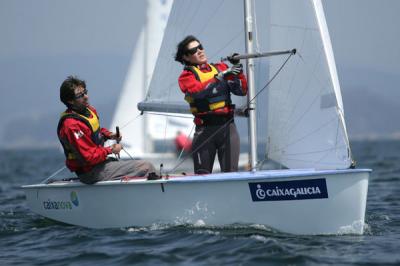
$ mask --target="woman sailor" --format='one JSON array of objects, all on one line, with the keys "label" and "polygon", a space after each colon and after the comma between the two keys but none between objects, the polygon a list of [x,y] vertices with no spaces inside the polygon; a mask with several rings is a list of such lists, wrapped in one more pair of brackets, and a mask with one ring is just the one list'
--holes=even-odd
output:
[{"label": "woman sailor", "polygon": [[230,69],[227,65],[221,62],[214,64],[208,63],[206,54],[202,45],[196,37],[190,35],[183,39],[178,45],[175,60],[183,64],[184,68],[178,80],[180,88],[185,95],[185,100],[189,103],[196,127],[192,145],[194,168],[195,174],[203,174],[212,172],[214,161],[217,153],[220,164],[221,171],[226,172],[237,171],[240,151],[240,142],[237,130],[234,121],[234,106],[231,101],[231,93],[244,97],[247,93],[247,82],[242,70],[242,66],[238,60],[230,60],[233,65]]}]

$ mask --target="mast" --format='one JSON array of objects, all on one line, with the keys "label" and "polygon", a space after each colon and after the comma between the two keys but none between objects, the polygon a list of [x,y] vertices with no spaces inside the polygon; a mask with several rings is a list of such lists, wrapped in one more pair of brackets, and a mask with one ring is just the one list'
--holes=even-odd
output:
[{"label": "mast", "polygon": [[[148,62],[149,58],[149,42],[150,22],[152,13],[154,13],[154,6],[151,0],[147,0],[147,13],[146,22],[144,26],[144,43],[143,48],[144,46],[143,57],[143,76],[142,78],[143,82],[142,86],[143,94],[144,97],[146,95],[148,86],[149,70]],[[149,153],[153,152],[153,146],[151,141],[151,137],[148,132],[149,125],[148,115],[144,115],[142,120],[143,126],[143,131],[142,133],[143,137],[144,153]]]},{"label": "mast", "polygon": [[[246,62],[247,75],[248,87],[248,112],[249,116],[248,121],[248,130],[250,149],[250,162],[251,170],[254,171],[256,170],[257,158],[257,149],[256,110],[256,104],[255,100],[251,101],[255,95],[254,63],[254,58],[249,58]],[[253,48],[253,19],[252,15],[253,11],[252,4],[252,0],[244,0],[244,7],[245,29],[245,46],[247,54],[252,54],[254,49]]]}]

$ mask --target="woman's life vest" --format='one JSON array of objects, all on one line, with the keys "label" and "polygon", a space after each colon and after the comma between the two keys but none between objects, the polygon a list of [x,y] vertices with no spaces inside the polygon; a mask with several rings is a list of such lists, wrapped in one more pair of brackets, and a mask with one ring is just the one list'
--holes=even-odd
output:
[{"label": "woman's life vest", "polygon": [[[231,99],[229,89],[225,81],[221,82],[213,82],[208,84],[206,88],[202,91],[195,93],[185,93],[185,100],[190,104],[190,110],[193,115],[197,115],[208,114],[213,113],[215,110],[223,108],[231,105]],[[202,72],[198,67],[194,66],[185,66],[185,70],[191,71],[194,75],[197,80],[203,83],[215,77],[220,71],[212,64],[208,64],[212,71],[206,72]]]}]

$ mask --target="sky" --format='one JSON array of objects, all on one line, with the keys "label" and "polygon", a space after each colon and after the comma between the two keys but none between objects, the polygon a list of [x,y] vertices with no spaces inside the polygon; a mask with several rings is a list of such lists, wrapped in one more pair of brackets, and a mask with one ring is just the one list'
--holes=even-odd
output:
[{"label": "sky", "polygon": [[[104,113],[103,117],[108,124],[126,73],[139,32],[145,20],[146,0],[120,0],[116,1],[102,0],[37,0],[33,1],[19,0],[0,0],[0,92],[0,146],[23,146],[36,141],[43,146],[54,142],[56,135],[47,133],[55,131],[54,118],[65,108],[59,101],[59,86],[68,75],[75,74],[87,81],[91,102]],[[397,13],[400,9],[400,0],[323,0],[324,7],[344,97],[344,104],[348,126],[350,137],[381,136],[400,136],[399,84],[400,62],[400,17]],[[39,135],[50,135],[48,143]]]}]

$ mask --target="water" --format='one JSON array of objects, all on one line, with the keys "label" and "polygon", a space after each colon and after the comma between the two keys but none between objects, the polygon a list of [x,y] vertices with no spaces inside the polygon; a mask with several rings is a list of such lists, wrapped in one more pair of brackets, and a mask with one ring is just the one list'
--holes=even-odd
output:
[{"label": "water", "polygon": [[133,264],[156,265],[164,264],[183,265],[255,265],[259,264],[288,265],[400,265],[400,141],[376,141],[374,142],[354,142],[352,148],[359,167],[374,169],[370,181],[366,217],[366,233],[362,236],[349,235],[327,236],[297,236],[280,233],[262,226],[249,226],[209,227],[202,225],[166,225],[156,224],[145,227],[136,227],[120,229],[94,230],[63,224],[39,216],[29,211],[26,205],[24,194],[19,186],[39,182],[63,166],[63,157],[58,150],[28,151],[0,151],[0,265],[94,265],[98,263],[109,265],[128,265]]}]

